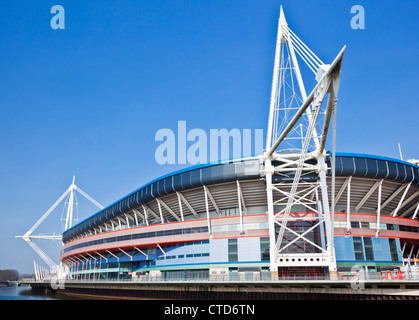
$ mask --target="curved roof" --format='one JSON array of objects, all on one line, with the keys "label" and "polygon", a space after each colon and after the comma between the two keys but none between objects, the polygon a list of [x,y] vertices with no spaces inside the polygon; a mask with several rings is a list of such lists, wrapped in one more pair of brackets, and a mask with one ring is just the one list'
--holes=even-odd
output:
[{"label": "curved roof", "polygon": [[[150,182],[110,205],[63,233],[63,242],[71,238],[119,215],[157,198],[176,192],[202,186],[238,180],[246,180],[258,178],[262,178],[260,160],[256,157],[224,161],[195,166],[165,175]],[[419,185],[419,167],[411,163],[395,159],[363,154],[345,153],[336,153],[336,176],[349,176],[382,179],[398,182],[412,183],[412,185]],[[326,159],[330,168],[331,156]],[[287,178],[277,177],[277,181]]]},{"label": "curved roof", "polygon": [[260,178],[259,159],[254,158],[248,158],[235,160],[231,160],[194,166],[189,168],[177,171],[163,176],[150,182],[103,209],[94,215],[79,223],[63,233],[63,241],[73,236],[92,228],[129,210],[146,203],[151,200],[174,192],[206,185],[231,181]]},{"label": "curved roof", "polygon": [[[411,163],[395,159],[384,157],[364,154],[346,153],[336,153],[336,169],[335,171],[337,176],[350,176],[370,178],[381,179],[398,182],[404,182],[408,183],[412,182],[412,185],[419,185],[419,167]],[[330,158],[328,160],[330,164]]]}]

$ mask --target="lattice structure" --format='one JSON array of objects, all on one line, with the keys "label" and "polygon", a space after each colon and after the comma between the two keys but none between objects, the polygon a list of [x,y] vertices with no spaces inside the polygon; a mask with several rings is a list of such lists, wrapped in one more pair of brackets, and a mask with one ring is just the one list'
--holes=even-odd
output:
[{"label": "lattice structure", "polygon": [[[57,269],[57,264],[43,251],[33,242],[34,239],[43,240],[50,240],[54,241],[57,240],[61,241],[62,237],[63,236],[55,234],[51,235],[33,235],[33,233],[39,226],[54,210],[62,201],[66,199],[65,204],[66,210],[66,214],[64,231],[72,227],[74,220],[74,208],[77,207],[77,203],[75,200],[75,195],[76,191],[82,195],[88,200],[97,206],[98,208],[103,209],[104,207],[92,198],[86,193],[81,189],[75,185],[75,177],[73,177],[72,183],[69,187],[61,196],[44,214],[23,236],[16,236],[17,238],[21,238],[27,242],[33,249],[46,263],[51,269]],[[35,266],[35,274],[38,274],[37,268]]]},{"label": "lattice structure", "polygon": [[[325,163],[325,144],[332,115],[335,120],[337,96],[341,64],[345,47],[341,51],[331,65],[325,65],[289,28],[281,7],[278,29],[266,146],[264,157],[269,219],[271,272],[277,272],[279,267],[289,267],[312,266],[328,267],[330,273],[336,271],[336,264],[333,246],[333,203],[329,204],[326,176],[327,167]],[[307,96],[297,59],[296,52],[315,75],[317,84],[308,97]],[[302,243],[310,249],[303,252],[297,248]],[[334,193],[334,174],[332,174],[332,193]],[[326,96],[328,96],[327,104],[322,104]],[[335,143],[335,135],[333,135],[333,155]],[[295,215],[301,207],[303,212]],[[276,180],[287,180],[277,184]],[[335,132],[335,121],[333,122],[333,132]],[[332,172],[334,162],[332,158]],[[294,250],[289,250],[293,246]]]}]

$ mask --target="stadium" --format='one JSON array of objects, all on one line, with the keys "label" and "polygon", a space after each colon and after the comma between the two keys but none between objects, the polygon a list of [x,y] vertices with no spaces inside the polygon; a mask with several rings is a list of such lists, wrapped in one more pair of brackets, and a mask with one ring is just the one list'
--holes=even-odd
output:
[{"label": "stadium", "polygon": [[[270,278],[269,243],[269,233],[267,207],[266,182],[260,174],[263,166],[259,159],[250,158],[218,164],[198,166],[157,179],[142,187],[65,232],[61,254],[61,261],[70,266],[71,277],[81,279],[160,277],[164,279],[212,278],[226,276],[231,277]],[[337,189],[334,228],[334,239],[338,274],[345,274],[358,264],[370,272],[384,272],[404,269],[403,258],[416,257],[419,238],[419,225],[416,219],[419,196],[419,167],[411,163],[381,157],[355,154],[336,154],[336,185]],[[300,267],[296,261],[293,266],[280,268],[279,277],[304,274],[314,278],[328,275],[327,265]],[[305,217],[304,223],[290,223],[291,229],[309,230],[312,226],[314,213],[303,205],[291,214]],[[316,246],[299,239],[287,248],[288,257],[302,253],[318,251]],[[322,246],[321,232],[309,231],[308,238],[315,244]],[[291,242],[296,236],[288,231],[282,242]],[[287,188],[287,179],[278,179],[277,183]],[[376,214],[381,197],[381,216]],[[280,206],[275,206],[276,211],[280,211]]]},{"label": "stadium", "polygon": [[[289,29],[281,8],[277,40],[266,146],[262,155],[199,165],[166,175],[150,182],[63,232],[60,262],[68,268],[67,279],[191,280],[195,279],[230,280],[276,280],[303,277],[307,279],[343,279],[362,269],[373,277],[399,279],[411,276],[416,270],[419,240],[419,224],[417,220],[419,205],[419,168],[417,160],[404,161],[380,156],[351,153],[339,153],[335,151],[336,107],[340,71],[345,47],[331,64],[325,64]],[[299,55],[315,74],[317,84],[310,94],[306,94],[295,52]],[[290,100],[285,97],[285,89],[290,90],[293,97],[298,93],[300,99],[291,99],[298,105],[290,109]],[[326,151],[326,141],[330,125],[333,139],[331,151]],[[287,85],[290,76],[296,77],[293,86]]]}]

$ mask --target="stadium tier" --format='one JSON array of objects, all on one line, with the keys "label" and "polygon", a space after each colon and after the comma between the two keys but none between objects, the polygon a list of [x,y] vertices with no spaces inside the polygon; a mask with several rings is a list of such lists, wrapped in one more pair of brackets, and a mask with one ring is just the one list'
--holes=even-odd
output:
[{"label": "stadium tier", "polygon": [[[266,184],[263,160],[256,157],[196,166],[164,176],[145,185],[64,232],[60,261],[69,267],[69,279],[140,279],[150,277],[165,279],[184,279],[225,277],[231,280],[242,276],[252,279],[271,279],[269,229]],[[419,224],[416,218],[419,205],[419,167],[413,163],[371,155],[336,153],[336,160],[333,225],[333,243],[338,275],[343,278],[356,266],[361,266],[368,272],[396,272],[405,268],[404,258],[416,261],[419,242]],[[320,262],[307,263],[304,259],[316,259],[315,255],[304,257],[304,253],[315,253],[328,246],[324,227],[314,228],[318,218],[317,205],[322,198],[320,188],[308,196],[303,196],[304,184],[320,179],[317,173],[308,171],[300,177],[300,182],[295,194],[307,201],[293,205],[282,242],[284,262],[278,270],[278,277],[301,275],[317,278],[329,276],[328,267]],[[291,187],[295,172],[273,175],[273,183],[278,192],[274,193],[274,211],[279,214],[287,204],[281,202],[281,192],[286,194]],[[326,158],[329,202],[332,202],[330,159],[330,154]],[[277,167],[284,163],[279,159],[272,163]],[[298,234],[304,234],[303,240]]]}]

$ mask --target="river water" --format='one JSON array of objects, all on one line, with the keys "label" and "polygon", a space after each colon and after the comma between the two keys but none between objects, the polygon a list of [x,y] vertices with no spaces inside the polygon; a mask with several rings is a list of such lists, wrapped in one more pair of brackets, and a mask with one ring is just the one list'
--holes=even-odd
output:
[{"label": "river water", "polygon": [[76,299],[78,300],[83,298],[77,297],[78,298],[70,297],[65,295],[50,293],[52,294],[47,294],[32,292],[31,287],[27,286],[10,286],[8,287],[0,287],[0,300],[72,300]]}]

